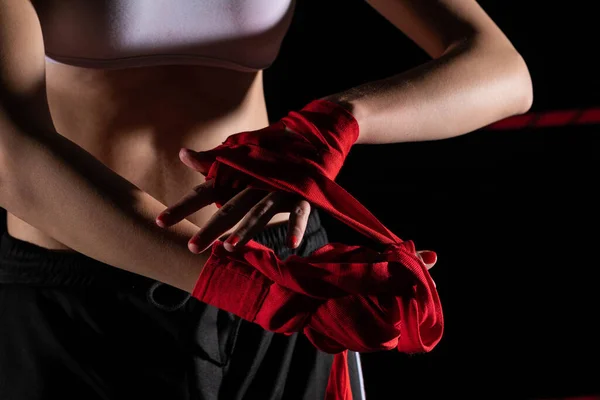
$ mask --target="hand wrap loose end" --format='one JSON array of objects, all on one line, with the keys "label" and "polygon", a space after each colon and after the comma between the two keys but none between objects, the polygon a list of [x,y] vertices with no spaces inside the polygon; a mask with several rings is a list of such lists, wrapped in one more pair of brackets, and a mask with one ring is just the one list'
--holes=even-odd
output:
[{"label": "hand wrap loose end", "polygon": [[[208,172],[207,179],[214,179],[215,185],[225,188],[244,188],[248,186],[268,190],[278,190],[297,194],[359,232],[385,245],[385,250],[380,253],[366,247],[329,243],[307,257],[290,256],[285,261],[279,260],[272,250],[253,241],[232,253],[225,250],[221,241],[216,241],[211,250],[211,255],[196,284],[193,294],[197,299],[233,313],[270,331],[289,334],[302,331],[317,348],[336,355],[327,393],[328,399],[350,399],[347,366],[344,362],[347,349],[362,352],[395,349],[407,353],[428,352],[440,341],[443,331],[443,315],[437,291],[425,264],[419,259],[412,241],[402,241],[390,231],[360,203],[334,181],[358,135],[358,125],[352,115],[337,104],[317,99],[298,112],[293,112],[277,123],[259,131],[240,133],[229,137],[222,145],[201,154],[201,161]],[[223,199],[216,204],[220,206],[230,199]]]}]

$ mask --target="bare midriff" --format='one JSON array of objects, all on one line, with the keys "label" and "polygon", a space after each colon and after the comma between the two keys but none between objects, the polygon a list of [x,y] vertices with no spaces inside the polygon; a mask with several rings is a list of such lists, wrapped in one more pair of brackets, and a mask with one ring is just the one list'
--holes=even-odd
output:
[{"label": "bare midriff", "polygon": [[[54,124],[59,133],[83,148],[115,172],[166,205],[172,205],[198,185],[204,182],[203,175],[188,168],[178,159],[179,150],[184,147],[200,151],[210,149],[220,144],[229,136],[238,132],[263,128],[268,125],[268,120],[261,72],[241,72],[218,68],[195,66],[162,66],[112,70],[82,68],[48,62],[46,67],[48,100]],[[8,231],[13,237],[50,249],[69,250],[68,246],[10,214],[7,219]],[[213,203],[187,218],[197,226],[203,226],[218,209]],[[290,213],[278,213],[272,219],[268,225],[286,222]],[[237,225],[223,233],[230,233]]]}]

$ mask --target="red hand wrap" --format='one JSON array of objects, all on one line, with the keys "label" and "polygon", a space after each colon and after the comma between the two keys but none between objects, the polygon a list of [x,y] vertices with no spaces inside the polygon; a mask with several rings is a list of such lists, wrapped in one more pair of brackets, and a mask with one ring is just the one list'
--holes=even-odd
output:
[{"label": "red hand wrap", "polygon": [[[232,253],[225,250],[221,241],[214,242],[209,260],[202,271],[193,293],[197,299],[233,313],[270,331],[288,333],[302,331],[317,348],[336,355],[327,393],[327,399],[351,399],[345,350],[368,351],[396,348],[408,353],[429,351],[440,341],[443,330],[443,315],[437,291],[426,267],[417,255],[412,241],[401,241],[353,197],[333,181],[358,135],[358,124],[351,114],[335,103],[319,100],[311,103],[299,112],[293,112],[277,123],[262,130],[233,135],[215,149],[200,154],[209,179],[215,179],[215,184],[224,187],[251,187],[295,193],[367,236],[386,245],[381,253],[365,247],[330,243],[304,258],[293,255],[284,261],[279,260],[271,249],[253,241]],[[284,132],[286,126],[295,133]]]}]

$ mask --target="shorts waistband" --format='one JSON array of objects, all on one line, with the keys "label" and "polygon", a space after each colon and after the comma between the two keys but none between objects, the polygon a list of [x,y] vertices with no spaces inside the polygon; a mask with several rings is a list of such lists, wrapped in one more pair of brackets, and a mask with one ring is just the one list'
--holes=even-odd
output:
[{"label": "shorts waistband", "polygon": [[[155,281],[133,273],[113,267],[79,253],[69,251],[51,250],[14,238],[5,231],[0,240],[0,283],[9,284],[18,284],[34,286],[99,286],[112,288],[141,286],[146,287],[152,285]],[[287,223],[281,223],[267,227],[252,239],[274,250],[278,256],[283,259],[295,252],[311,252],[327,243],[327,235],[321,223],[317,210],[313,209],[309,217],[307,227],[300,248],[293,250],[286,247],[287,229]]]},{"label": "shorts waistband", "polygon": [[322,225],[318,210],[312,209],[307,222],[307,226],[300,244],[298,248],[294,249],[287,247],[288,222],[278,224],[263,230],[252,239],[267,247],[271,248],[280,259],[284,260],[290,255],[295,254],[304,255],[309,254],[328,243],[327,233]]},{"label": "shorts waistband", "polygon": [[35,286],[108,286],[113,288],[134,286],[140,284],[153,282],[149,279],[108,265],[77,252],[47,249],[13,237],[5,231],[0,239],[0,283]]}]

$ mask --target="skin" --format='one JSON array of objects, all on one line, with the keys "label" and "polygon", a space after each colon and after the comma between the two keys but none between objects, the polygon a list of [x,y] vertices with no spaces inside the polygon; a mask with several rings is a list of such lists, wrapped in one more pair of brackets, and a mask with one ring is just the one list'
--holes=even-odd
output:
[{"label": "skin", "polygon": [[[245,189],[219,210],[212,203],[211,182],[205,182],[194,163],[194,152],[178,149],[209,150],[233,133],[263,128],[268,122],[260,72],[246,73],[196,66],[151,67],[128,70],[95,70],[45,63],[43,38],[35,10],[27,0],[2,0],[0,8],[0,205],[8,211],[8,233],[18,238],[51,249],[77,251],[104,262],[191,291],[209,255],[201,251],[225,234],[238,237],[237,247],[267,224],[288,223],[291,236],[301,242],[310,206],[305,200]],[[528,111],[532,101],[531,81],[525,63],[509,41],[473,0],[377,0],[369,3],[431,55],[432,61],[414,70],[327,97],[353,112],[362,130],[357,144],[369,144],[441,139],[464,134],[506,117]],[[436,259],[428,252],[421,254],[431,267]]]},{"label": "skin", "polygon": [[[373,0],[370,4],[432,56],[432,61],[401,74],[366,84],[326,98],[347,108],[359,122],[360,134],[357,144],[379,144],[442,139],[457,136],[480,128],[507,116],[526,112],[532,104],[531,79],[523,60],[502,32],[474,1]],[[207,248],[216,236],[239,219],[237,210],[252,208],[225,243],[227,249],[231,251],[247,242],[275,214],[281,210],[293,210],[289,220],[289,243],[293,246],[302,238],[311,204],[301,199],[295,201],[280,193],[261,194],[247,188],[215,214],[204,229],[198,232],[189,240],[190,251],[199,252]],[[157,217],[158,226],[170,226],[198,209],[194,204],[201,206],[214,202],[211,182],[206,182]],[[184,148],[180,154],[181,161],[192,169],[201,172],[199,164],[194,162],[195,152]]]}]

